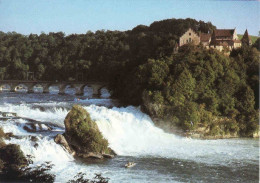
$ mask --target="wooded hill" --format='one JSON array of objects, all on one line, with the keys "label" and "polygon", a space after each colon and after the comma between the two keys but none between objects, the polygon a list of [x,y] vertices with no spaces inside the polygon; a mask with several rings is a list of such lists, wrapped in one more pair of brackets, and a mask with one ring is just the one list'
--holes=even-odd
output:
[{"label": "wooded hill", "polygon": [[0,31],[0,78],[5,79],[26,79],[26,71],[35,72],[35,79],[44,80],[66,80],[70,77],[76,77],[76,72],[83,72],[86,79],[105,80],[109,80],[114,77],[117,70],[127,64],[136,65],[146,62],[148,58],[158,58],[171,55],[172,53],[174,44],[178,41],[179,36],[190,27],[196,30],[206,32],[215,28],[211,23],[198,22],[192,19],[170,19],[152,23],[149,27],[141,25],[137,26],[133,30],[124,32],[116,31],[107,31],[101,30],[94,33],[89,31],[85,34],[74,34],[66,36],[61,32],[47,34],[43,33],[39,35],[35,34],[31,34],[27,36],[12,32],[4,33]]},{"label": "wooded hill", "polygon": [[[209,128],[211,134],[228,133],[235,133],[245,136],[252,136],[258,129],[258,117],[256,109],[258,109],[259,63],[259,52],[257,51],[259,40],[251,47],[246,47],[233,51],[229,57],[215,50],[206,50],[201,46],[187,45],[181,48],[178,54],[174,54],[174,48],[179,38],[188,28],[205,33],[210,32],[216,28],[213,24],[191,19],[170,19],[152,23],[150,26],[139,25],[131,30],[123,32],[119,31],[107,31],[101,30],[94,33],[89,31],[85,34],[74,34],[66,36],[63,32],[36,35],[32,34],[26,36],[14,32],[10,33],[0,32],[0,79],[26,79],[27,71],[34,72],[35,79],[42,80],[67,80],[71,78],[76,78],[77,73],[82,73],[85,80],[108,81],[114,96],[127,104],[143,105],[145,111],[152,116],[160,118],[166,117],[172,123],[176,124],[184,129],[193,130],[202,126]],[[157,110],[152,109],[149,104],[157,105]]]}]

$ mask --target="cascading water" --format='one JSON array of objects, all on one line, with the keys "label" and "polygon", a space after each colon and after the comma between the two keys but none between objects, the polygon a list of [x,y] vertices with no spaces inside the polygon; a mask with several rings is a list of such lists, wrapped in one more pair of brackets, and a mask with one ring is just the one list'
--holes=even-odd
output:
[{"label": "cascading water", "polygon": [[[7,132],[12,132],[16,135],[24,136],[25,138],[6,140],[6,143],[11,143],[20,144],[23,152],[34,156],[33,160],[35,164],[40,164],[46,161],[51,161],[54,165],[52,172],[56,174],[56,182],[64,182],[72,178],[79,172],[87,173],[88,177],[93,177],[94,173],[102,172],[105,176],[110,177],[112,182],[181,182],[186,180],[184,174],[180,174],[177,170],[190,165],[190,172],[195,167],[210,169],[213,167],[225,167],[239,163],[249,165],[255,168],[258,164],[258,150],[259,146],[257,142],[253,140],[195,140],[166,133],[155,126],[149,116],[141,112],[139,108],[131,106],[125,107],[115,107],[111,108],[103,106],[97,106],[97,103],[107,103],[109,99],[87,99],[78,101],[77,100],[65,101],[56,100],[43,103],[38,103],[34,101],[31,103],[4,103],[0,104],[0,111],[5,112],[14,112],[23,119],[10,119],[7,121],[0,121],[0,126]],[[109,143],[111,148],[119,155],[116,158],[103,163],[91,164],[87,164],[76,163],[73,157],[53,141],[53,137],[58,133],[64,133],[64,120],[71,106],[76,103],[81,103],[89,113],[91,117],[97,124],[100,130]],[[38,121],[58,125],[51,131],[44,131],[36,133],[30,133],[23,129],[23,124],[27,123],[27,118],[33,119]],[[127,160],[134,160],[138,163],[135,169],[127,170],[122,167]],[[38,136],[37,149],[28,135]],[[95,104],[89,105],[90,100]],[[168,167],[168,172],[163,168]]]}]

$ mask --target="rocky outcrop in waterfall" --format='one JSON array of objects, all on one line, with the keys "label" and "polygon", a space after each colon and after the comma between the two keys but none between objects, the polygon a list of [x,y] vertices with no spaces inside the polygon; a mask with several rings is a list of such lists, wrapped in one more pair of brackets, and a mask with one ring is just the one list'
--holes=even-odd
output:
[{"label": "rocky outcrop in waterfall", "polygon": [[62,134],[59,134],[55,136],[54,141],[58,144],[62,145],[64,149],[68,151],[68,152],[74,156],[75,155],[75,151],[71,148],[66,139]]},{"label": "rocky outcrop in waterfall", "polygon": [[99,159],[106,158],[111,158],[116,154],[108,146],[108,140],[104,139],[95,122],[91,120],[89,113],[82,107],[76,104],[67,115],[64,121],[65,127],[65,133],[62,135],[57,135],[55,138],[55,142],[62,145],[66,150],[72,154],[75,152],[75,156],[83,159],[90,158],[95,158]]}]

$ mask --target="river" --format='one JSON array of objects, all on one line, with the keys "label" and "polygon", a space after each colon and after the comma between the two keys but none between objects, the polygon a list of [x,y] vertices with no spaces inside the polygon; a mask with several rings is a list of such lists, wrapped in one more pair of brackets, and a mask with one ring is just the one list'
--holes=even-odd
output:
[{"label": "river", "polygon": [[[73,90],[68,89],[65,95],[58,95],[56,89],[52,88],[50,94],[35,93],[33,94],[4,92],[0,93],[0,111],[5,112],[15,112],[20,118],[16,118],[0,119],[0,125],[4,130],[4,132],[12,132],[22,138],[12,138],[4,142],[19,144],[23,152],[27,154],[33,155],[34,166],[50,160],[54,165],[52,171],[56,176],[55,182],[65,182],[71,179],[79,172],[86,173],[87,178],[93,178],[95,173],[102,173],[103,176],[110,178],[110,182],[117,183],[132,182],[130,183],[157,182],[163,183],[172,182],[240,182],[246,183],[251,182],[258,182],[259,178],[259,143],[258,139],[232,139],[210,140],[198,140],[182,137],[167,133],[155,126],[149,116],[141,112],[140,108],[132,106],[124,107],[120,106],[118,101],[110,99],[108,93],[103,89],[101,99],[91,99],[91,89],[86,89],[85,95],[79,99],[73,95]],[[73,104],[80,104],[89,112],[92,119],[95,120],[104,137],[108,140],[110,146],[118,155],[113,159],[102,161],[82,163],[77,161],[60,146],[54,142],[53,137],[59,133],[64,133],[64,119]],[[43,122],[43,124],[36,126],[36,132],[28,132],[23,128],[34,121]],[[137,163],[135,167],[127,169],[123,166],[129,161],[133,161]],[[36,136],[38,139],[36,148],[35,142],[30,141],[30,136]],[[48,124],[53,125],[52,129],[48,129]]]}]

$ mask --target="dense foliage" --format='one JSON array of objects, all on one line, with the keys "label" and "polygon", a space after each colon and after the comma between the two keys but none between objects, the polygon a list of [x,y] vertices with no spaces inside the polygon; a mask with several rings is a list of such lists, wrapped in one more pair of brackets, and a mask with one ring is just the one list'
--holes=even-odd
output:
[{"label": "dense foliage", "polygon": [[80,151],[87,153],[87,152],[106,153],[110,153],[110,148],[108,148],[108,140],[104,139],[95,122],[91,120],[89,113],[82,107],[78,105],[74,105],[71,110],[67,115],[64,122],[65,124],[65,129],[66,127],[65,133],[66,137],[69,141],[74,147],[78,145],[80,149]]},{"label": "dense foliage", "polygon": [[[134,101],[137,103],[143,103],[146,109],[152,116],[162,118],[186,129],[192,130],[201,127],[206,127],[209,131],[209,135],[217,135],[238,134],[244,136],[252,136],[254,132],[258,129],[258,115],[255,109],[259,108],[258,102],[260,97],[258,96],[259,90],[259,72],[258,68],[259,62],[259,53],[255,48],[245,47],[232,51],[230,58],[215,50],[207,50],[200,46],[186,45],[179,50],[179,52],[171,57],[163,59],[150,59],[145,63],[141,65],[125,78],[124,86],[125,90],[121,94],[123,99],[129,100],[128,102]],[[152,106],[149,104],[157,104]]]},{"label": "dense foliage", "polygon": [[118,31],[107,31],[101,30],[94,33],[89,31],[85,34],[74,34],[66,36],[63,32],[45,34],[41,33],[40,35],[32,34],[26,36],[13,32],[4,33],[0,31],[0,79],[27,79],[27,72],[34,72],[35,79],[42,80],[67,80],[70,78],[77,78],[82,79],[77,76],[83,74],[83,79],[87,80],[112,80],[118,72],[124,68],[132,68],[136,65],[143,63],[149,58],[153,58],[171,54],[173,50],[172,48],[177,41],[179,36],[187,29],[191,26],[194,30],[206,32],[215,28],[211,23],[198,22],[192,19],[171,19],[158,22],[154,22],[150,27],[139,25],[131,31],[122,32]]},{"label": "dense foliage", "polygon": [[253,47],[254,47],[259,50],[257,51],[260,51],[260,38],[258,38],[253,45]]},{"label": "dense foliage", "polygon": [[86,175],[85,173],[79,172],[76,176],[75,175],[73,180],[69,180],[68,183],[107,183],[109,182],[109,178],[105,177],[104,177],[100,174],[95,174],[95,178],[94,176],[92,180],[85,177]]},{"label": "dense foliage", "polygon": [[[258,128],[258,119],[257,112],[259,101],[259,73],[258,69],[259,61],[259,53],[255,47],[259,49],[259,40],[251,47],[245,46],[240,49],[233,51],[229,57],[215,50],[206,50],[200,46],[187,45],[180,49],[178,54],[175,54],[175,47],[180,36],[190,27],[198,32],[212,32],[216,27],[209,23],[192,19],[169,19],[152,23],[150,26],[139,25],[130,31],[103,31],[89,32],[85,34],[65,36],[63,32],[36,35],[32,34],[26,36],[15,33],[6,33],[0,32],[0,79],[26,79],[28,71],[34,72],[35,79],[44,80],[64,80],[75,79],[108,81],[114,97],[120,98],[125,104],[143,105],[145,110],[156,117],[165,118],[184,129],[196,129],[202,126],[208,128],[210,134],[219,134],[236,133],[240,135],[251,136]],[[149,104],[155,104],[157,107],[149,107]],[[154,114],[150,111],[156,108]]]},{"label": "dense foliage", "polygon": [[[53,183],[55,179],[56,175],[53,174],[49,172],[52,168],[55,165],[50,163],[52,162],[45,162],[41,164],[41,165],[33,167],[28,167],[30,166],[21,169],[20,172],[20,174],[17,179],[18,179],[19,182],[32,182],[49,183]],[[12,179],[14,178],[14,175],[13,174]],[[31,163],[33,163],[32,160]]]}]

